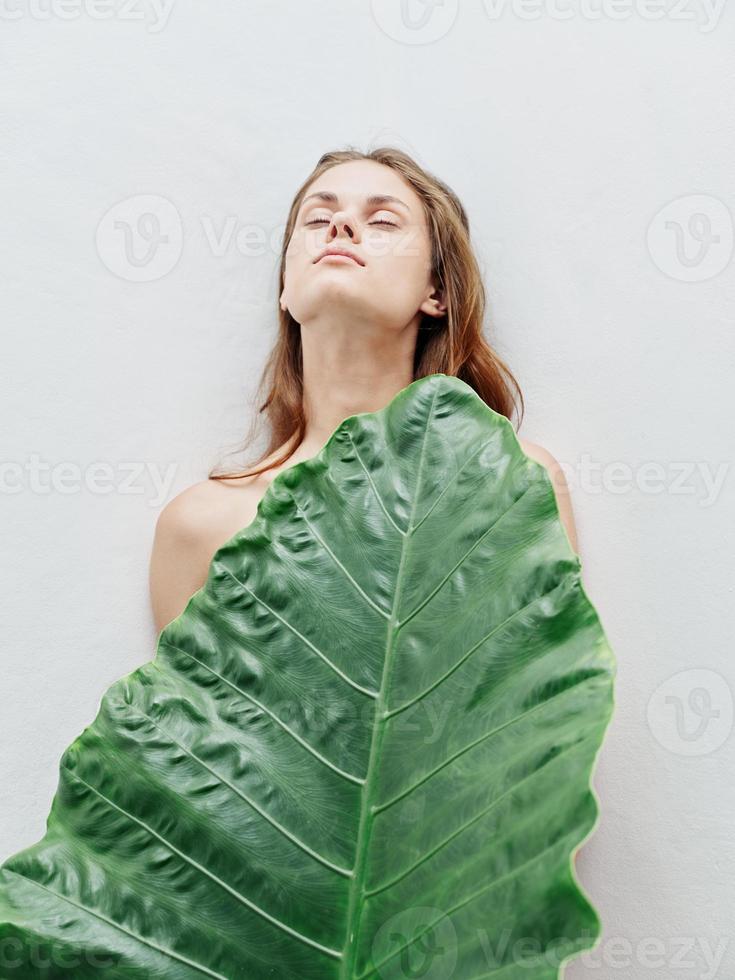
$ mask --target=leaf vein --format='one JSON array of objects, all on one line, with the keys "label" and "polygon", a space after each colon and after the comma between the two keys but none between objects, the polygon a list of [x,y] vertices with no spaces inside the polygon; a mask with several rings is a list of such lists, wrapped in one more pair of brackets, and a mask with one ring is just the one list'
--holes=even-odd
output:
[{"label": "leaf vein", "polygon": [[378,693],[362,686],[347,675],[306,637],[244,583],[233,574],[227,566],[215,560],[238,585],[247,592],[269,612],[272,616],[278,620],[310,649],[334,672],[339,676],[350,686],[354,689],[374,699]]},{"label": "leaf vein", "polygon": [[80,910],[102,921],[133,939],[138,941],[165,956],[183,963],[217,980],[229,980],[222,975],[210,970],[205,966],[198,964],[186,957],[165,948],[127,929],[123,926],[99,912],[87,907],[35,880],[19,873],[9,868],[4,869],[15,876],[31,883]]},{"label": "leaf vein", "polygon": [[305,512],[292,493],[290,495],[300,513],[315,539],[318,540],[321,545],[330,556],[335,564],[357,591],[373,609],[377,611],[384,619],[389,619],[390,613],[385,610],[369,596],[350,573],[309,520]]},{"label": "leaf vein", "polygon": [[221,784],[225,785],[252,808],[286,838],[316,860],[337,873],[346,877],[352,877],[352,871],[335,864],[325,857],[312,849],[271,816],[253,800],[239,789],[225,777],[210,766],[195,753],[184,745],[146,713],[136,709],[131,709],[136,713],[145,718],[168,738],[173,743],[214,776]]},{"label": "leaf vein", "polygon": [[[521,779],[511,785],[506,790],[440,842],[416,862],[388,881],[364,893],[365,898],[371,897],[394,886],[432,857],[499,805],[502,800],[511,795],[520,787],[530,782],[540,773],[544,773],[548,766],[552,766],[556,760],[562,758],[586,745],[585,741],[581,740],[568,746],[559,752],[545,764],[533,770]],[[522,757],[523,751],[503,760],[507,763],[514,761]],[[537,818],[539,814],[534,814],[533,819]],[[524,746],[526,752],[528,747]]]},{"label": "leaf vein", "polygon": [[412,945],[426,933],[430,931],[441,921],[471,902],[500,885],[516,878],[532,865],[540,860],[559,846],[561,838],[543,849],[531,858],[514,868],[509,872],[465,898],[429,924],[422,930],[412,935],[411,940],[395,950],[387,957],[372,968],[366,973],[361,974],[357,980],[362,980],[378,970],[397,955]]},{"label": "leaf vein", "polygon": [[493,437],[479,446],[464,462],[455,472],[445,485],[421,519],[413,526],[414,533],[431,514],[443,496],[447,491],[456,481],[461,473],[469,463],[473,461],[482,451],[490,446],[494,437]]},{"label": "leaf vein", "polygon": [[214,675],[240,695],[254,704],[266,714],[285,732],[300,744],[316,758],[334,772],[347,780],[356,784],[361,785],[365,782],[364,778],[353,774],[341,769],[320,753],[261,702],[225,677],[209,665],[199,659],[183,648],[162,637],[160,641],[161,645],[170,647],[182,653]]},{"label": "leaf vein", "polygon": [[405,536],[406,532],[397,524],[387,509],[376,487],[368,469],[365,465],[349,430],[347,430],[347,434],[351,442],[357,458],[361,466],[365,473],[378,503],[388,520],[401,536]]},{"label": "leaf vein", "polygon": [[148,824],[116,803],[73,771],[66,766],[62,766],[73,778],[79,781],[109,805],[140,826],[150,835],[154,837],[175,854],[211,880],[243,905],[263,918],[276,927],[309,946],[325,954],[339,959],[343,955],[339,951],[326,947],[294,929],[275,917],[243,895],[214,873],[182,851],[155,830]]},{"label": "leaf vein", "polygon": [[397,629],[400,629],[420,612],[423,607],[434,597],[470,555],[495,528],[502,520],[528,492],[530,488],[530,484],[502,513],[455,564],[436,586],[403,620],[398,623]]},{"label": "leaf vein", "polygon": [[457,751],[432,770],[388,801],[373,807],[373,813],[381,812],[392,806],[404,797],[435,776],[458,758],[470,751],[478,745],[519,721],[529,717],[555,701],[576,690],[578,683],[567,688],[538,703],[531,708],[512,717],[490,731],[485,733]]},{"label": "leaf vein", "polygon": [[461,656],[455,664],[428,687],[418,694],[401,705],[384,714],[385,719],[400,713],[424,698],[439,686],[497,632],[536,603],[550,595],[565,584],[564,580],[558,582],[550,589],[535,596],[528,602],[512,613],[481,638]]}]

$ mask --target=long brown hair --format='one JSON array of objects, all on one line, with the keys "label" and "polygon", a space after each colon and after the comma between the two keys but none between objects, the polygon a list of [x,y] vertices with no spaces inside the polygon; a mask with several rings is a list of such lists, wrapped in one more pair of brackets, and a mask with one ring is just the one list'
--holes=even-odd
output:
[{"label": "long brown hair", "polygon": [[[398,148],[380,147],[366,153],[353,148],[325,153],[299,189],[291,205],[283,237],[280,264],[278,297],[284,286],[286,254],[301,203],[312,182],[331,167],[352,160],[371,160],[392,167],[408,182],[423,202],[431,241],[432,269],[437,287],[443,290],[448,312],[440,318],[425,316],[420,323],[414,356],[413,381],[436,372],[455,376],[466,382],[495,411],[512,420],[515,393],[519,399],[521,421],[524,409],[522,392],[511,371],[486,340],[483,330],[486,297],[479,266],[470,242],[469,221],[462,203],[450,188]],[[261,415],[267,419],[269,434],[268,446],[246,472],[209,474],[209,479],[229,479],[255,475],[287,461],[303,440],[307,426],[303,406],[303,377],[300,324],[278,304],[279,327],[277,340],[267,359],[258,388],[259,401],[267,390],[245,443],[249,446]],[[285,450],[277,460],[264,463],[280,446]]]}]

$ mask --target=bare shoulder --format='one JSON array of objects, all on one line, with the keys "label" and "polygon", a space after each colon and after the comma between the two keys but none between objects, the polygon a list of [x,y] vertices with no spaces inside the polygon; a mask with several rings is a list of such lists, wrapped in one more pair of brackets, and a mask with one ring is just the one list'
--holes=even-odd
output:
[{"label": "bare shoulder", "polygon": [[562,466],[549,450],[539,444],[518,438],[519,442],[525,454],[545,467],[549,475],[556,496],[560,518],[569,538],[573,550],[578,553],[577,533],[572,506],[569,486]]},{"label": "bare shoulder", "polygon": [[254,514],[257,503],[253,492],[242,485],[236,487],[226,481],[207,479],[198,482],[180,492],[163,507],[157,519],[150,558],[149,573],[150,598],[156,627],[159,631],[182,612],[191,596],[204,585],[214,553]]},{"label": "bare shoulder", "polygon": [[181,491],[163,507],[157,519],[156,532],[190,540],[197,538],[217,519],[217,513],[224,502],[219,481],[207,479],[198,482]]},{"label": "bare shoulder", "polygon": [[519,438],[519,442],[524,452],[533,459],[552,469],[559,467],[559,463],[551,453],[544,447],[539,444],[524,440]]}]

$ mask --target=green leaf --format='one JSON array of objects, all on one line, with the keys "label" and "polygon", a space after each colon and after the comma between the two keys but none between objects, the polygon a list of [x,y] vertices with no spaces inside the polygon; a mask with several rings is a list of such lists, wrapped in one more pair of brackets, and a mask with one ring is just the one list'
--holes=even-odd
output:
[{"label": "green leaf", "polygon": [[45,838],[6,861],[0,870],[0,975],[4,978],[214,978],[230,980],[450,980],[554,979],[563,960],[597,942],[601,922],[575,878],[571,856],[595,827],[599,807],[590,779],[613,708],[614,660],[597,615],[580,582],[580,562],[570,546],[546,469],[523,453],[511,424],[458,378],[437,373],[408,384],[383,410],[347,417],[317,456],[279,472],[260,502],[255,520],[216,551],[205,584],[159,636],[155,658],[114,684],[103,696],[97,717],[64,753]]}]

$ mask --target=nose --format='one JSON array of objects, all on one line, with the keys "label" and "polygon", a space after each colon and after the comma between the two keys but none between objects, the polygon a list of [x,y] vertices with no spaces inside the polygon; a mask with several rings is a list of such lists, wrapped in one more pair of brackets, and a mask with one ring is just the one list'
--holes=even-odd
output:
[{"label": "nose", "polygon": [[345,211],[338,211],[333,214],[329,227],[327,235],[328,239],[332,239],[343,233],[353,241],[358,235],[358,229],[357,222]]}]

